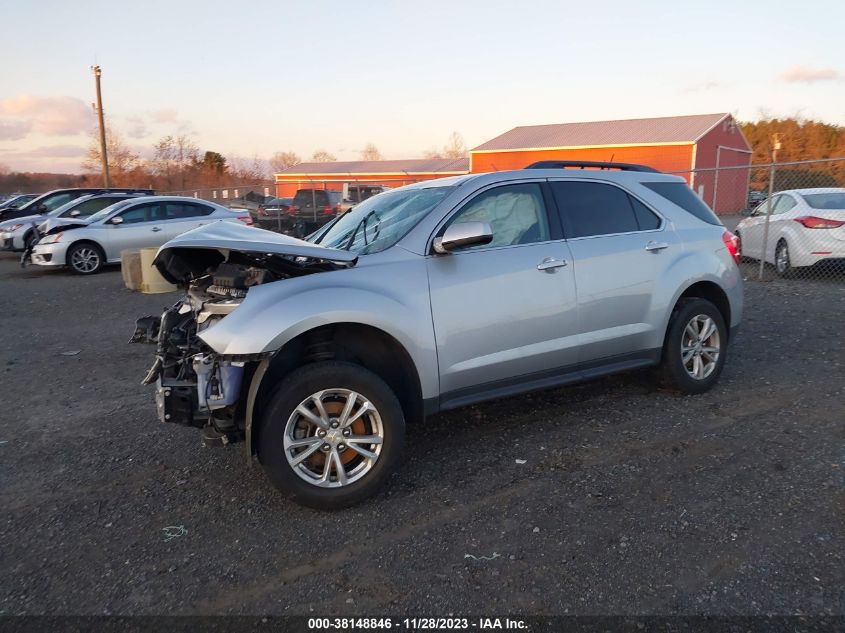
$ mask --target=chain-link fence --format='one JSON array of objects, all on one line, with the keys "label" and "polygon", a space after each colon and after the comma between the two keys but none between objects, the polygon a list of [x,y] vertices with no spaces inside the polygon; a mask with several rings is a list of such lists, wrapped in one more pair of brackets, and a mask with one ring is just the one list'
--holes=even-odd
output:
[{"label": "chain-link fence", "polygon": [[[793,161],[749,166],[744,159],[733,164],[678,173],[717,212],[727,227],[740,237],[743,271],[748,279],[772,280],[776,278],[845,281],[845,157],[810,161]],[[186,190],[171,193],[209,200],[227,206],[248,209],[259,227],[300,236],[307,235],[357,203],[386,190],[417,182],[419,178],[395,177],[364,180],[338,174],[326,179],[303,178],[244,185]]]},{"label": "chain-link fence", "polygon": [[838,281],[845,281],[845,157],[810,161],[795,161],[747,166],[737,166],[703,169],[680,173],[720,216],[727,227],[739,237],[744,274],[750,279],[769,280],[777,278]]}]

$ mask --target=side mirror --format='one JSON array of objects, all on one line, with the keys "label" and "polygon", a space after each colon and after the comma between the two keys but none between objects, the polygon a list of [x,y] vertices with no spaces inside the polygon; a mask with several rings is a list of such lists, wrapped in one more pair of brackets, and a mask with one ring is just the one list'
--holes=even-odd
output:
[{"label": "side mirror", "polygon": [[70,217],[76,217],[80,216],[80,211],[78,210],[72,210],[69,214]]},{"label": "side mirror", "polygon": [[110,223],[114,225],[118,225],[122,224],[124,220],[121,216],[115,216],[110,219],[109,222]]},{"label": "side mirror", "polygon": [[482,244],[489,244],[493,238],[493,234],[492,229],[489,223],[485,222],[472,221],[472,222],[457,223],[449,226],[441,237],[435,239],[433,245],[435,252],[444,254],[463,247]]}]

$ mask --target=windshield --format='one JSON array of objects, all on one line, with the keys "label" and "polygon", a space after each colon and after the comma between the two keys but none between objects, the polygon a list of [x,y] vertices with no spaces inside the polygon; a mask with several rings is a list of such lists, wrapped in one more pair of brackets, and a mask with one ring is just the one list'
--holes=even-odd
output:
[{"label": "windshield", "polygon": [[840,210],[845,209],[845,192],[836,192],[832,193],[802,194],[805,200],[813,209],[827,210]]},{"label": "windshield", "polygon": [[325,230],[314,236],[314,241],[325,247],[349,250],[361,255],[383,251],[393,245],[406,234],[442,200],[454,187],[432,187],[430,188],[415,188],[386,192],[372,197],[358,205],[340,217]]},{"label": "windshield", "polygon": [[132,203],[134,199],[130,200],[126,200],[114,204],[107,207],[88,217],[85,221],[88,223],[93,223],[104,219],[116,211],[122,209]]}]

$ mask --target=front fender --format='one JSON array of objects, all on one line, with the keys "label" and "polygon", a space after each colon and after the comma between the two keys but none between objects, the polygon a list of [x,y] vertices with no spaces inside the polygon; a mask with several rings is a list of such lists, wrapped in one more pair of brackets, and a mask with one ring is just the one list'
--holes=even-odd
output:
[{"label": "front fender", "polygon": [[229,315],[200,334],[200,338],[220,355],[248,355],[275,352],[298,335],[318,327],[339,323],[354,323],[374,327],[393,337],[405,348],[415,365],[420,379],[423,398],[436,397],[439,390],[434,332],[431,316],[427,278],[423,262],[407,262],[392,265],[390,271],[378,266],[366,267],[322,273],[270,283],[252,288],[243,303]]}]

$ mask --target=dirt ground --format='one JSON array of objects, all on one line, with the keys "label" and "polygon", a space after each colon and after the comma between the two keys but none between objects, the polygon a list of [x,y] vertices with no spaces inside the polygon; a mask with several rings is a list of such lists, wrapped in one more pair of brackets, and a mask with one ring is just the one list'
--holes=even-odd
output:
[{"label": "dirt ground", "polygon": [[354,509],[325,514],[290,504],[272,489],[258,464],[249,465],[241,445],[218,449],[202,447],[198,431],[158,423],[151,389],[139,383],[152,358],[152,347],[126,345],[137,316],[159,312],[174,295],[145,296],[125,290],[117,269],[84,279],[62,271],[20,270],[14,257],[0,254],[0,404],[0,497],[2,501],[0,614],[280,614],[333,615],[517,613],[522,614],[844,614],[845,470],[845,285],[820,281],[746,283],[746,315],[718,387],[703,396],[684,397],[655,389],[643,372],[449,412],[410,429],[404,463],[383,493]]}]

